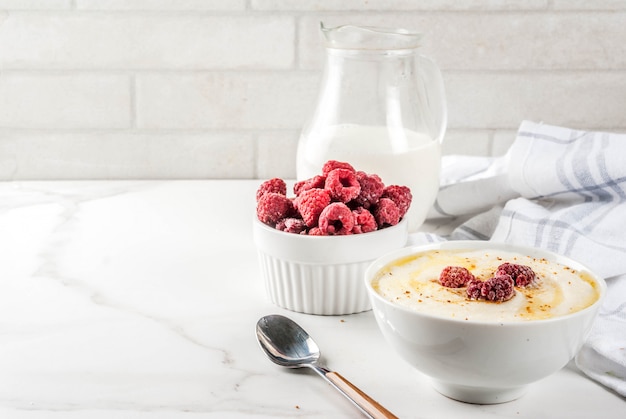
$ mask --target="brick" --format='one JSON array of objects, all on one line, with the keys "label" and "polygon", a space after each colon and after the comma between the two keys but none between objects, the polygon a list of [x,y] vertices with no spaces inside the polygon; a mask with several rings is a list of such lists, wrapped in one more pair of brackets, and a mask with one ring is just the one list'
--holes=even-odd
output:
[{"label": "brick", "polygon": [[0,65],[5,69],[199,69],[249,68],[262,69],[275,68],[280,69],[292,67],[294,59],[294,22],[291,17],[279,16],[264,16],[260,18],[241,16],[213,16],[186,14],[163,15],[159,14],[107,13],[36,14],[20,13],[6,15],[0,33]]},{"label": "brick", "polygon": [[0,10],[53,10],[70,9],[72,6],[72,0],[0,0]]},{"label": "brick", "polygon": [[184,10],[207,11],[230,11],[245,10],[246,0],[76,0],[76,9],[83,10],[155,10],[159,11],[168,10]]},{"label": "brick", "polygon": [[448,100],[448,112],[449,126],[453,128],[494,129],[516,129],[523,119],[527,119],[582,129],[609,128],[626,128],[626,74],[622,72],[597,72],[519,73],[506,74],[498,73],[469,73],[453,72],[444,75]]},{"label": "brick", "polygon": [[264,179],[278,177],[285,179],[296,179],[296,153],[300,130],[288,130],[286,131],[275,131],[265,132],[259,135],[257,142],[257,178]]},{"label": "brick", "polygon": [[333,0],[251,0],[251,9],[266,10],[331,11],[373,11],[450,10],[454,11],[465,10],[527,10],[546,9],[548,5],[548,0],[505,0],[501,1],[469,0],[462,1],[452,0],[423,0],[419,1],[411,0],[345,0],[341,1]]},{"label": "brick", "polygon": [[0,137],[0,180],[72,179],[195,179],[218,178],[254,178],[254,154],[253,140],[250,134],[220,132],[202,133],[138,133],[126,132],[68,133],[60,132],[52,133],[24,131],[4,132]]},{"label": "brick", "polygon": [[557,10],[626,10],[626,0],[596,0],[592,1],[586,0],[552,0],[552,7]]},{"label": "brick", "polygon": [[128,76],[120,75],[78,74],[17,74],[5,72],[0,79],[0,127],[23,128],[120,128],[129,127],[131,123],[130,100],[130,84]]},{"label": "brick", "polygon": [[[484,13],[447,13],[360,15],[352,16],[349,21],[364,25],[395,27],[403,27],[423,33],[423,46],[419,49],[421,53],[434,59],[442,69],[475,70],[580,69],[588,70],[603,69],[626,69],[626,43],[621,41],[626,38],[625,14],[621,13],[598,12],[594,13]],[[319,30],[320,17],[305,17],[299,22],[299,67],[305,69],[317,69],[322,67],[325,58]],[[344,15],[323,16],[324,23],[330,27],[347,23]]]},{"label": "brick", "polygon": [[185,75],[169,74],[147,74],[137,76],[137,123],[140,128],[160,129],[165,128],[182,129],[300,129],[310,111],[318,89],[317,76],[309,73],[242,73],[228,72],[223,73],[189,74]]}]

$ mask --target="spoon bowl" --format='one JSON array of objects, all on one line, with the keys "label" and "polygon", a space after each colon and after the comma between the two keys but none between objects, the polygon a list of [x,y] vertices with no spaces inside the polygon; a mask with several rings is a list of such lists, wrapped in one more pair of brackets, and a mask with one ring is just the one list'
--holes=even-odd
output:
[{"label": "spoon bowl", "polygon": [[289,368],[298,368],[306,366],[306,364],[314,364],[319,361],[321,354],[320,349],[314,341],[305,330],[301,328],[298,324],[286,317],[278,315],[270,315],[260,319],[257,324],[257,335],[261,348],[272,361],[281,366]]},{"label": "spoon bowl", "polygon": [[305,330],[292,320],[282,315],[267,315],[258,320],[256,327],[256,333],[258,341],[262,349],[272,362],[283,367],[292,368],[308,367],[312,369],[347,398],[365,415],[370,418],[398,418],[339,374],[328,369],[319,364],[321,353],[318,346]]}]

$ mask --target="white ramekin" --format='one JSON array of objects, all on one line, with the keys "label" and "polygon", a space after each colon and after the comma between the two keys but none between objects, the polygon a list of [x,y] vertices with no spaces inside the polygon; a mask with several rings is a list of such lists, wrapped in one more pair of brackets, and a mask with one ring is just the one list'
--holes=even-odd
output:
[{"label": "white ramekin", "polygon": [[365,272],[370,263],[382,255],[405,246],[408,236],[408,228],[406,220],[402,220],[398,225],[367,233],[342,236],[309,236],[283,232],[266,225],[255,219],[253,223],[253,235],[258,251],[260,265],[269,297],[274,304],[290,310],[309,314],[328,315],[340,315],[356,313],[372,309],[371,305],[363,280]]}]

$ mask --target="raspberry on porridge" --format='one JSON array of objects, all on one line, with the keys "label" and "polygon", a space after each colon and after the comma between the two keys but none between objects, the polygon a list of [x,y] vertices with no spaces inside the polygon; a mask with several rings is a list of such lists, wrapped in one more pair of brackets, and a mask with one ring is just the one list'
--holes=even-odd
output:
[{"label": "raspberry on porridge", "polygon": [[439,278],[441,285],[451,288],[458,288],[466,286],[469,282],[475,279],[474,275],[466,268],[458,266],[446,266],[442,271]]},{"label": "raspberry on porridge", "polygon": [[536,283],[536,275],[534,271],[528,266],[506,262],[507,263],[502,264],[497,268],[496,275],[510,275],[514,282],[516,286],[520,287],[524,287],[531,286]]}]

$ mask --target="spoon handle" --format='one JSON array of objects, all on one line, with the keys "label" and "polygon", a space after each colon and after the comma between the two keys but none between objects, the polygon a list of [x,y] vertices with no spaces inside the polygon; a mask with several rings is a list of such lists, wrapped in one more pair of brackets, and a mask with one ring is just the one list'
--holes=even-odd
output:
[{"label": "spoon handle", "polygon": [[324,368],[324,377],[328,380],[366,414],[375,419],[398,419],[396,416],[370,397],[338,373],[331,371],[329,371]]}]

